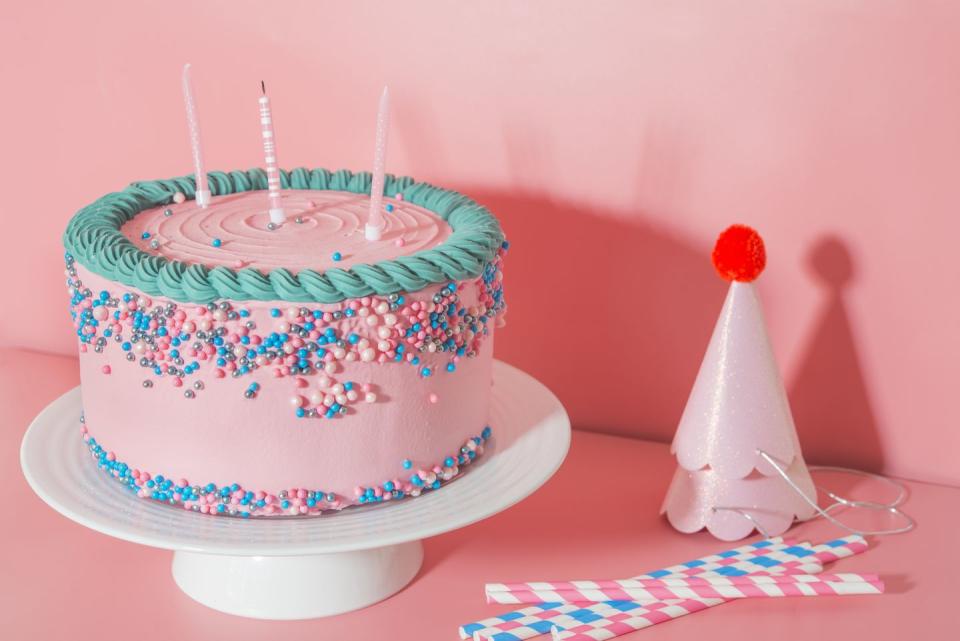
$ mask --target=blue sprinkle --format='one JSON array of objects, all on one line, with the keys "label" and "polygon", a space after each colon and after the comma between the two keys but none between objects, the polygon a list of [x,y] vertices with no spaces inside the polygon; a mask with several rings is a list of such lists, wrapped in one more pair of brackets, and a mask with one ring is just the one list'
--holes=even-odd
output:
[{"label": "blue sprinkle", "polygon": [[150,238],[150,233],[145,231],[141,234],[141,238],[145,240],[146,239]]},{"label": "blue sprinkle", "polygon": [[452,362],[447,364],[446,368],[448,372],[454,372],[456,369],[456,365]]},{"label": "blue sprinkle", "polygon": [[412,461],[408,459],[405,459],[402,463],[403,468],[408,470],[412,468]]},{"label": "blue sprinkle", "polygon": [[332,257],[333,261],[338,262],[342,259],[342,256],[340,252],[333,252]]},{"label": "blue sprinkle", "polygon": [[272,308],[270,311],[271,316],[274,317],[278,317],[281,315],[281,311],[277,308]]},{"label": "blue sprinkle", "polygon": [[213,247],[218,248],[222,246],[222,240],[218,238],[214,238],[211,243]]},{"label": "blue sprinkle", "polygon": [[393,212],[395,207],[394,206],[393,204],[389,203],[387,203],[385,208],[388,213]]}]

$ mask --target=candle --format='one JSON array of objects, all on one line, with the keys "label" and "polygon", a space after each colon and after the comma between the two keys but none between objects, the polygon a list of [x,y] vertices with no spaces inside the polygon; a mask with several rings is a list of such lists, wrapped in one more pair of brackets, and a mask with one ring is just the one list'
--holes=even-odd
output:
[{"label": "candle", "polygon": [[203,160],[199,124],[196,110],[196,106],[191,77],[191,66],[188,62],[183,68],[182,81],[182,87],[193,159],[195,175],[195,197],[197,204],[201,207],[206,207],[209,203],[211,195],[206,174],[203,167]]},{"label": "candle", "polygon": [[389,97],[388,88],[385,86],[381,95],[377,118],[375,150],[368,220],[365,227],[365,236],[367,240],[380,240],[385,223],[382,211],[382,202],[384,186],[385,158],[387,141],[389,108]]},{"label": "candle", "polygon": [[271,222],[277,224],[285,222],[286,218],[280,195],[280,175],[277,163],[276,144],[270,105],[270,101],[265,92],[265,84],[261,82],[262,95],[259,99],[259,106],[261,129],[263,143],[268,184],[269,214]]}]

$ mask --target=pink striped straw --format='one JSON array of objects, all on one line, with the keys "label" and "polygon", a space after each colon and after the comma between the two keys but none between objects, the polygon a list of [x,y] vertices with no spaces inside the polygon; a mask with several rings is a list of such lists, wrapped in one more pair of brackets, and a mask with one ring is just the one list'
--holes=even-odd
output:
[{"label": "pink striped straw", "polygon": [[280,189],[281,185],[277,157],[276,143],[270,102],[265,90],[265,83],[261,82],[262,95],[259,99],[259,110],[268,186],[269,212],[271,222],[277,224],[285,222],[286,214],[282,204]]},{"label": "pink striped straw", "polygon": [[547,602],[586,603],[619,600],[635,601],[645,603],[666,599],[738,598],[869,594],[883,594],[883,582],[875,575],[845,574],[823,575],[754,575],[727,577],[703,577],[648,579],[518,583],[508,584],[488,584],[486,589],[487,603],[543,603]]},{"label": "pink striped straw", "polygon": [[[766,572],[777,572],[778,568],[798,561],[796,556],[785,556],[792,560],[786,563],[771,555],[782,555],[781,551],[792,547],[813,549],[806,543],[798,543],[794,540],[784,540],[781,536],[745,545],[719,553],[709,555],[684,563],[671,566],[642,575],[636,578],[653,578],[671,576],[681,577],[693,575],[708,576],[720,576],[722,571],[741,562],[762,558],[763,562],[770,565]],[[516,639],[527,639],[547,633],[551,622],[563,626],[580,623],[576,619],[569,617],[568,612],[585,610],[581,605],[560,605],[546,610],[539,606],[533,606],[464,625],[459,628],[461,638],[485,639],[506,630]],[[803,563],[816,563],[817,571],[821,568],[816,560],[811,560],[812,554],[803,557]],[[591,610],[604,612],[605,604],[589,605]],[[753,568],[762,567],[754,564]]]},{"label": "pink striped straw", "polygon": [[[705,598],[703,599],[690,599],[680,602],[669,600],[646,604],[640,608],[612,614],[609,604],[594,604],[582,606],[583,610],[597,614],[602,618],[573,626],[558,624],[551,631],[554,641],[602,641],[680,617],[690,613],[726,603],[731,599],[724,598]],[[824,563],[859,554],[868,549],[868,542],[861,535],[852,535],[814,546],[815,558]]]}]

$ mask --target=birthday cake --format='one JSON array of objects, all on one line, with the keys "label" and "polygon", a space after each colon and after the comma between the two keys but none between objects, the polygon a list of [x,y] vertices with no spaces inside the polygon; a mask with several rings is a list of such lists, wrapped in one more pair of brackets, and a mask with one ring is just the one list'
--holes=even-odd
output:
[{"label": "birthday cake", "polygon": [[492,430],[488,424],[494,327],[502,323],[501,261],[507,246],[497,220],[485,208],[465,196],[406,178],[387,176],[384,183],[385,226],[380,240],[366,240],[362,224],[370,204],[371,174],[299,169],[280,173],[285,222],[271,222],[265,171],[209,172],[209,206],[197,205],[193,178],[137,182],[80,210],[63,235],[71,314],[79,342],[83,405],[82,436],[97,465],[141,496],[199,512],[243,517],[316,514],[345,507],[418,496],[456,477],[483,452]]}]

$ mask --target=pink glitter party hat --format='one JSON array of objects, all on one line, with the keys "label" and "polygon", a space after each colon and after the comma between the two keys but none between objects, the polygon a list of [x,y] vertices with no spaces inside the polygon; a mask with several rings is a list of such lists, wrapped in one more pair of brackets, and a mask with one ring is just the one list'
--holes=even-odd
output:
[{"label": "pink glitter party hat", "polygon": [[661,509],[673,526],[681,532],[694,532],[704,528],[721,540],[736,540],[747,536],[756,528],[770,536],[781,534],[797,519],[809,519],[815,511],[765,457],[770,458],[809,499],[816,500],[816,490],[805,464],[786,395],[769,340],[761,306],[752,282],[765,267],[765,251],[761,237],[749,227],[734,225],[720,235],[712,258],[719,275],[732,282],[671,447],[679,464]]}]

